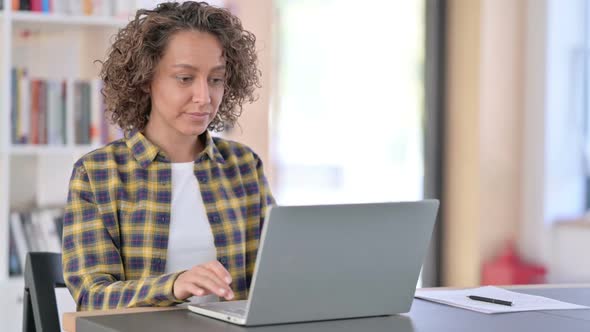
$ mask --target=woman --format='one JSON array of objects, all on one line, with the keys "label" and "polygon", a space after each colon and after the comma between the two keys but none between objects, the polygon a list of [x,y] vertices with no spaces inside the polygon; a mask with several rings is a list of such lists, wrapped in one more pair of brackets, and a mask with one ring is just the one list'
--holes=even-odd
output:
[{"label": "woman", "polygon": [[86,155],[75,163],[69,187],[68,203],[64,220],[63,249],[64,279],[80,310],[143,306],[166,306],[187,301],[211,301],[219,298],[230,300],[246,299],[254,267],[263,220],[267,207],[274,202],[264,175],[261,159],[247,146],[210,136],[209,130],[219,131],[235,123],[245,102],[254,102],[253,91],[260,84],[254,35],[243,29],[239,20],[229,12],[203,3],[189,1],[182,3],[163,3],[153,10],[139,10],[133,20],[117,34],[101,72],[107,109],[112,119],[125,133],[125,137]]}]

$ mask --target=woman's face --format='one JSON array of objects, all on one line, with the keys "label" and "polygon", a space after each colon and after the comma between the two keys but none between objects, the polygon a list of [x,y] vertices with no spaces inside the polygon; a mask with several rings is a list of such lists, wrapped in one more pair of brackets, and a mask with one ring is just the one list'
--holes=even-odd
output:
[{"label": "woman's face", "polygon": [[182,31],[173,35],[169,41],[162,58],[156,67],[150,90],[152,106],[148,126],[168,135],[178,136],[197,136],[203,133],[216,115],[222,100],[224,92],[225,72],[225,61],[222,55],[222,47],[217,38],[211,34],[197,31]]}]

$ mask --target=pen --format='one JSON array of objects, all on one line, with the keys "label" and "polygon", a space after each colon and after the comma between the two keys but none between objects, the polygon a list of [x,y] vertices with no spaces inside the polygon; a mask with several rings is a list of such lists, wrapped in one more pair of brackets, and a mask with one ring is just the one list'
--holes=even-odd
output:
[{"label": "pen", "polygon": [[471,295],[467,297],[473,300],[491,303],[508,306],[512,306],[512,302],[503,300],[485,297],[478,296],[474,295]]}]

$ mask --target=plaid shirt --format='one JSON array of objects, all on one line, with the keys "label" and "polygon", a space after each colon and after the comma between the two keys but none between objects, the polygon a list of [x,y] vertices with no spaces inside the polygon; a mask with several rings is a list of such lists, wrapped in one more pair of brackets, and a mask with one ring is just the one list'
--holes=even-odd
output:
[{"label": "plaid shirt", "polygon": [[[181,271],[164,275],[168,243],[171,199],[171,166],[167,156],[138,131],[88,154],[75,163],[69,186],[68,202],[64,219],[62,256],[65,282],[77,304],[78,310],[102,309],[143,306],[167,306],[182,302],[173,296],[173,284]],[[194,168],[213,235],[218,259],[232,275],[235,299],[246,299],[254,268],[260,233],[267,206],[275,203],[265,177],[261,160],[251,149],[239,143],[212,137],[207,131],[204,135],[206,146],[195,161]]]}]

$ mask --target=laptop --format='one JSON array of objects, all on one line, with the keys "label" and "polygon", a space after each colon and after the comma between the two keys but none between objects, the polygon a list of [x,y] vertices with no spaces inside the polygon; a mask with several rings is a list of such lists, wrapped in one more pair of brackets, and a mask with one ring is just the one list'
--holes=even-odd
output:
[{"label": "laptop", "polygon": [[244,300],[194,304],[188,306],[189,310],[195,313],[241,325],[250,326],[389,315],[409,312],[411,306],[423,260],[426,254],[434,226],[439,204],[438,200],[425,200],[415,202],[306,206],[273,206],[267,211],[248,299]]}]

